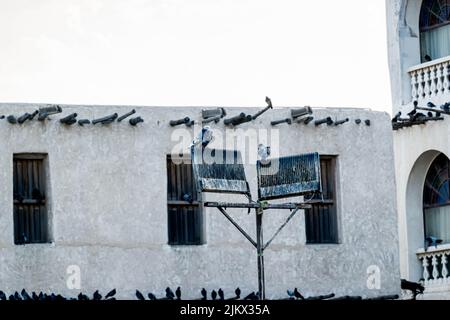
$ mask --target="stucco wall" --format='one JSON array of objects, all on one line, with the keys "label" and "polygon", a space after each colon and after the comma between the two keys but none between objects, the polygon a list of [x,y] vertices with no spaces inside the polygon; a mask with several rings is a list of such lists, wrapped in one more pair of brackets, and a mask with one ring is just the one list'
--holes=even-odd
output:
[{"label": "stucco wall", "polygon": [[[399,234],[401,276],[416,282],[422,277],[422,269],[416,255],[417,250],[424,246],[423,205],[422,201],[423,193],[423,188],[427,171],[432,162],[440,152],[450,156],[449,133],[449,118],[445,115],[445,121],[431,122],[426,125],[417,126],[400,130],[394,133],[394,148],[396,173]],[[409,68],[420,64],[419,18],[422,0],[386,0],[387,12],[388,41],[393,107],[393,114],[403,111],[403,117],[414,108],[411,96],[411,78],[408,72]],[[429,101],[439,105],[450,100],[449,91],[430,97]]]},{"label": "stucco wall", "polygon": [[[166,286],[182,286],[184,297],[197,298],[202,287],[212,290],[221,287],[229,294],[238,286],[245,292],[257,290],[256,254],[253,248],[216,209],[205,210],[207,244],[199,247],[172,247],[167,244],[167,202],[166,156],[179,141],[170,141],[174,130],[168,124],[169,120],[188,116],[199,119],[201,108],[168,108],[136,107],[137,112],[146,122],[133,128],[127,123],[81,127],[77,125],[67,127],[54,120],[43,123],[36,121],[12,126],[2,119],[0,123],[0,217],[0,289],[9,292],[26,288],[30,290],[50,290],[73,296],[79,291],[66,288],[66,268],[70,265],[81,266],[82,292],[107,291],[116,287],[120,298],[134,298],[135,289],[162,295]],[[286,289],[297,287],[307,296],[331,293],[374,296],[399,292],[399,263],[392,135],[389,114],[353,109],[315,109],[316,117],[350,118],[352,122],[340,127],[321,127],[296,125],[279,127],[280,155],[288,155],[316,151],[322,154],[337,155],[337,195],[340,245],[305,245],[304,215],[299,213],[266,252],[266,289],[268,298],[285,297]],[[13,153],[47,153],[49,168],[49,205],[53,244],[16,246],[13,242],[13,182],[12,161]],[[116,112],[123,114],[132,108],[125,106],[63,106],[63,116],[76,111],[80,118],[95,118]],[[241,129],[268,129],[270,120],[288,118],[289,110],[284,108],[269,112],[253,123],[242,125]],[[265,238],[269,238],[289,212],[270,212],[265,215]],[[381,271],[381,290],[367,289],[367,267],[377,265]],[[21,114],[35,110],[39,105],[1,104],[0,114]],[[254,216],[238,210],[229,210],[249,233],[254,235]],[[246,166],[247,178],[253,186],[252,192],[256,198],[254,166]],[[230,116],[241,112],[254,113],[254,109],[229,109]],[[354,124],[356,118],[371,120],[372,126]],[[211,126],[216,133],[223,133],[223,123]],[[206,200],[218,199],[218,196],[206,196]],[[187,151],[189,137],[183,144]]]},{"label": "stucco wall", "polygon": [[450,152],[450,142],[448,137],[450,132],[449,119],[447,118],[443,121],[401,130],[394,133],[395,164],[396,168],[397,196],[399,223],[400,248],[401,258],[400,263],[402,277],[417,281],[422,277],[422,269],[421,264],[417,258],[416,253],[418,249],[423,248],[424,242],[423,209],[423,189],[427,172],[433,161],[440,153],[445,153],[449,158]]},{"label": "stucco wall", "polygon": [[421,64],[420,51],[419,17],[422,0],[386,0],[387,20],[387,31],[388,45],[389,65],[391,80],[391,89],[393,104],[394,114],[400,111],[408,110],[412,106],[411,89],[411,82],[408,72],[408,68]]}]

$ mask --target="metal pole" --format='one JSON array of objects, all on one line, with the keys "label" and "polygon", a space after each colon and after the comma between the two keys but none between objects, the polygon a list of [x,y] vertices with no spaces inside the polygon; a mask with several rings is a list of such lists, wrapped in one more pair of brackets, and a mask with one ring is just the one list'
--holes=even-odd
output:
[{"label": "metal pole", "polygon": [[257,252],[258,276],[259,296],[261,300],[265,300],[265,288],[264,267],[264,257],[263,252],[264,254],[263,243],[263,231],[262,227],[263,217],[263,209],[259,207],[256,211],[256,222]]}]

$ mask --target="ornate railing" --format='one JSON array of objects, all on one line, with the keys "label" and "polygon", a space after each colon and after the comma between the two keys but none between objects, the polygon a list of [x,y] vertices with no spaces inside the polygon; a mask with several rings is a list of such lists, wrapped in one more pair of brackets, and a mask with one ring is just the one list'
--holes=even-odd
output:
[{"label": "ornate railing", "polygon": [[438,104],[449,102],[450,98],[450,56],[448,56],[443,58],[429,62],[410,68],[408,72],[411,78],[411,82],[412,92],[411,91],[412,100],[420,103],[418,104],[425,104],[431,101]]},{"label": "ornate railing", "polygon": [[423,276],[425,287],[441,286],[450,284],[450,274],[449,270],[450,252],[450,245],[443,245],[436,247],[430,247],[425,251],[424,249],[420,249],[417,253],[417,258],[421,261],[423,270]]}]

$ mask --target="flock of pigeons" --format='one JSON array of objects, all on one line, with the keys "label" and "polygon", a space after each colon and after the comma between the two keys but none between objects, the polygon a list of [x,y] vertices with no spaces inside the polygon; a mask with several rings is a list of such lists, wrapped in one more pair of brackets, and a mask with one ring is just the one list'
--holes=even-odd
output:
[{"label": "flock of pigeons", "polygon": [[[24,289],[19,293],[17,291],[9,296],[0,290],[0,301],[62,301],[71,300],[86,301],[91,300],[95,301],[106,300],[116,300],[115,296],[117,292],[116,289],[111,290],[104,297],[97,289],[91,296],[81,293],[75,298],[67,298],[59,294],[49,294],[41,292],[38,293],[34,292],[29,293]],[[294,290],[287,290],[287,297],[279,300],[300,300],[305,301],[330,300],[399,300],[399,295],[388,295],[364,299],[360,296],[349,296],[335,297],[334,293],[326,295],[308,297],[304,297],[296,287]],[[239,286],[234,292],[234,295],[230,297],[225,297],[224,289],[212,290],[208,295],[208,291],[204,288],[201,289],[199,298],[193,300],[245,300],[249,301],[256,300],[260,300],[259,293],[252,292],[244,296]],[[181,287],[177,287],[174,293],[170,287],[165,288],[165,296],[159,297],[150,292],[146,296],[137,289],[135,295],[137,299],[142,301],[147,300],[182,300],[182,294]],[[401,279],[401,290],[410,291],[412,295],[412,300],[415,300],[419,294],[423,294],[425,289],[422,283],[416,283]]]},{"label": "flock of pigeons", "polygon": [[[116,289],[113,289],[104,296],[97,290],[91,296],[81,293],[75,298],[67,298],[59,294],[57,295],[53,293],[47,294],[42,292],[36,293],[37,292],[28,293],[24,288],[20,293],[16,291],[15,293],[8,296],[2,291],[0,291],[0,301],[48,301],[52,302],[72,300],[85,301],[91,300],[95,301],[106,300],[116,300]],[[399,295],[388,295],[365,299],[360,296],[348,296],[336,297],[333,293],[326,295],[308,297],[304,297],[296,287],[294,290],[287,290],[287,297],[280,300],[302,300],[300,301],[337,300],[399,300]],[[220,288],[217,290],[212,290],[209,295],[208,292],[204,287],[200,292],[201,297],[195,300],[216,300],[220,301],[227,300],[240,300],[253,301],[260,300],[259,293],[252,292],[247,295],[243,296],[239,287],[234,291],[234,295],[230,297],[225,297],[225,292]],[[146,296],[137,289],[135,293],[137,299],[142,301],[147,300],[182,300],[182,294],[180,286],[173,292],[171,288],[167,287],[165,291],[165,296],[159,298],[150,292]],[[423,294],[424,288],[422,284],[410,282],[403,279],[401,281],[401,289],[411,291],[414,301],[419,294]]]},{"label": "flock of pigeons", "polygon": [[445,103],[439,107],[431,102],[427,103],[426,107],[420,107],[417,101],[414,101],[414,106],[413,110],[408,113],[406,117],[402,117],[402,112],[397,113],[392,120],[393,130],[397,130],[418,125],[426,124],[427,122],[434,121],[441,121],[445,119],[442,116],[443,114],[450,115],[450,102]]},{"label": "flock of pigeons", "polygon": [[[210,300],[214,301],[218,300],[220,301],[227,300],[238,300],[253,301],[260,300],[259,292],[252,292],[246,296],[242,296],[241,288],[237,288],[234,293],[234,296],[226,298],[223,290],[219,287],[218,291],[214,290],[211,291],[208,298],[208,292],[204,287],[200,292],[201,297],[196,300]],[[338,300],[365,300],[359,296],[348,296],[336,297],[333,293],[326,295],[308,297],[304,297],[296,287],[293,291],[287,289],[287,297],[279,300],[299,300],[303,301]],[[181,288],[179,287],[173,292],[168,286],[165,292],[165,296],[161,298],[157,298],[153,293],[148,293],[147,298],[140,291],[136,290],[136,296],[138,300],[182,300]],[[399,295],[388,295],[367,299],[368,300],[395,300],[399,299]]]},{"label": "flock of pigeons", "polygon": [[92,300],[96,301],[103,300],[117,300],[113,297],[116,295],[116,288],[107,293],[104,297],[100,294],[98,290],[93,293],[92,298],[82,293],[79,294],[77,298],[67,298],[59,294],[53,294],[55,293],[48,294],[41,292],[40,293],[32,292],[30,295],[24,288],[20,293],[16,291],[15,293],[8,296],[2,291],[0,291],[0,301],[7,301],[5,300],[13,301],[44,301],[53,302],[70,300],[74,300],[85,301]]}]

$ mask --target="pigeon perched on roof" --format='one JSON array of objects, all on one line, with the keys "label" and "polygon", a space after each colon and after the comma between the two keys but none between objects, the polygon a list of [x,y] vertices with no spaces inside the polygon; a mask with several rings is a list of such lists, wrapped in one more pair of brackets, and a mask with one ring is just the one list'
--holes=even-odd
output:
[{"label": "pigeon perched on roof", "polygon": [[207,292],[205,288],[202,288],[201,292],[202,298],[202,300],[207,300]]},{"label": "pigeon perched on roof", "polygon": [[179,287],[178,286],[175,292],[175,293],[177,300],[180,300],[181,298],[181,288]]},{"label": "pigeon perched on roof", "polygon": [[116,291],[116,289],[111,290],[109,293],[106,294],[105,299],[112,298],[114,295],[115,297]]},{"label": "pigeon perched on roof", "polygon": [[218,293],[220,300],[224,300],[224,293],[222,289],[220,288],[219,287]]},{"label": "pigeon perched on roof", "polygon": [[135,293],[137,298],[140,300],[145,300],[145,298],[141,292],[137,290],[136,289],[136,293]]}]

